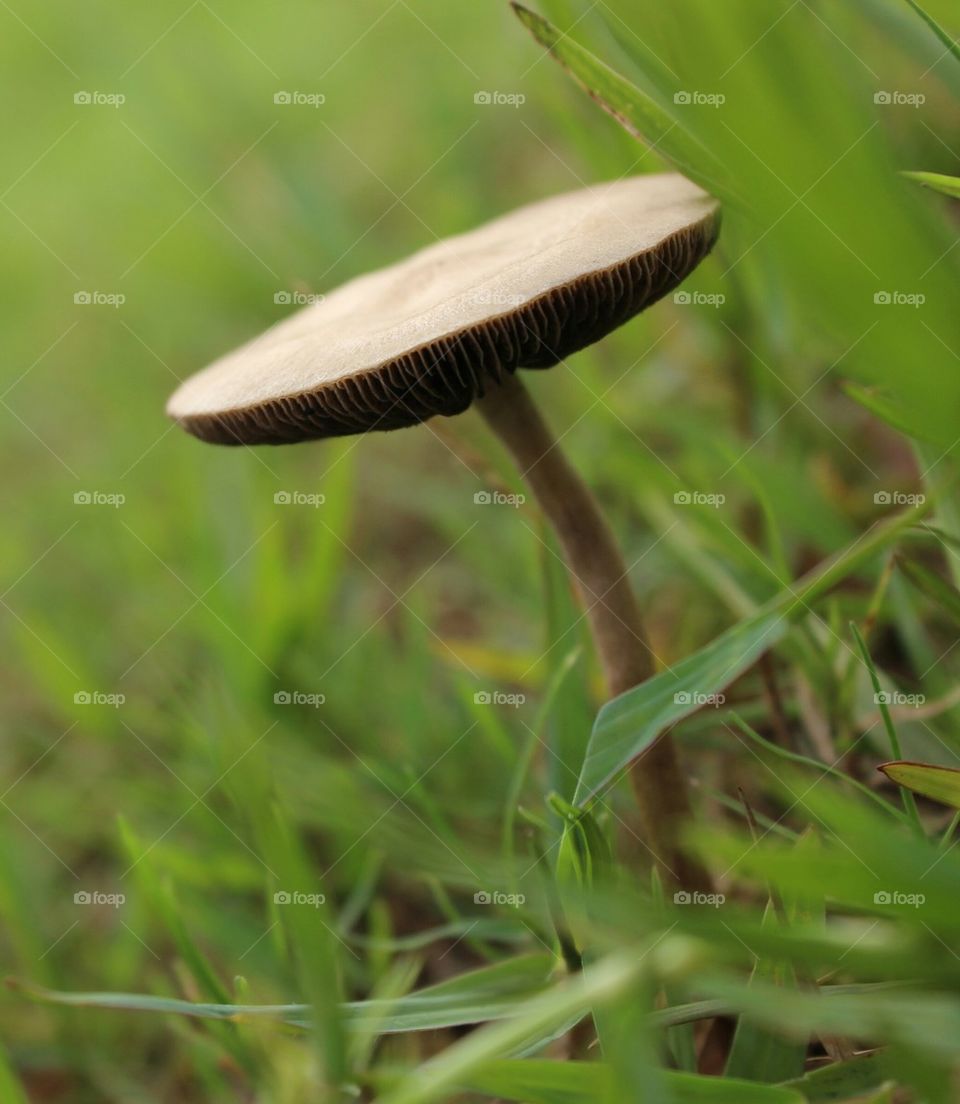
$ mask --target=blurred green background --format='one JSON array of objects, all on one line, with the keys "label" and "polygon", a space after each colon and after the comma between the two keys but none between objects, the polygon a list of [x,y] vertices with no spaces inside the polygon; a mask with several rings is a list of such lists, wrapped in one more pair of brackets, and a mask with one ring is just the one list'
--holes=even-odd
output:
[{"label": "blurred green background", "polygon": [[[407,934],[464,916],[478,885],[472,849],[498,841],[506,789],[523,746],[536,751],[526,797],[537,808],[550,788],[571,794],[597,699],[588,649],[550,729],[551,751],[531,743],[538,693],[582,635],[533,507],[476,507],[477,490],[518,487],[474,416],[392,435],[276,450],[216,450],[186,437],[163,417],[175,382],[287,314],[290,303],[526,201],[663,164],[574,88],[503,3],[430,0],[256,3],[0,4],[4,132],[0,210],[4,228],[2,433],[2,815],[0,819],[0,945],[6,973],[63,987],[190,993],[156,903],[160,885],[173,885],[182,922],[228,984],[240,973],[259,1002],[301,997],[269,893],[283,884],[256,840],[254,804],[276,800],[303,834],[327,895],[350,989],[362,993],[390,957],[352,944],[354,929]],[[724,243],[688,286],[726,302],[665,302],[594,349],[530,381],[567,449],[597,489],[623,538],[657,653],[669,662],[711,637],[737,615],[737,594],[758,601],[856,535],[881,512],[875,494],[917,491],[919,471],[909,441],[843,392],[848,372],[943,454],[960,419],[955,232],[945,201],[896,179],[897,167],[957,172],[957,79],[930,33],[899,3],[681,3],[653,12],[610,4],[551,3],[542,9],[638,80],[642,63],[667,66],[666,86],[728,91],[723,110],[694,107],[686,120],[721,151],[746,206],[728,210]],[[215,1099],[229,1081],[204,1036],[158,1021],[100,1014],[64,1018],[12,995],[0,1007],[1,1035],[37,1099]],[[927,266],[925,315],[876,312],[870,292],[916,289]],[[888,87],[924,91],[924,107],[877,108],[871,93]],[[477,950],[468,939],[426,973],[433,981],[459,969]],[[726,496],[725,507],[677,509],[672,496],[687,489]],[[518,710],[477,706],[474,695],[498,689],[526,696]],[[526,97],[520,106],[475,103],[484,90]],[[123,894],[123,905],[75,903],[75,894]],[[276,501],[282,494],[325,497],[317,507]],[[274,102],[280,92],[324,98],[320,104]],[[537,941],[514,922],[507,939]],[[611,799],[630,823],[629,802],[617,792]]]}]

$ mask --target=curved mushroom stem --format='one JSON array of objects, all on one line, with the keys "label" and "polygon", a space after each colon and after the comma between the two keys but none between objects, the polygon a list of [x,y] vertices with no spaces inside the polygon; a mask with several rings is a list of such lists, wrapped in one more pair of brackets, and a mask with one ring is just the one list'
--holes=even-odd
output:
[{"label": "curved mushroom stem", "polygon": [[[571,577],[581,594],[611,697],[615,697],[649,678],[654,670],[652,654],[645,638],[639,609],[629,581],[628,570],[611,531],[588,487],[569,463],[516,372],[474,403],[488,424],[507,448],[560,540]],[[670,734],[664,734],[633,763],[630,774],[638,802],[646,843],[665,883],[708,891],[710,878],[700,865],[682,854],[677,843],[678,831],[691,816],[688,790]]]}]

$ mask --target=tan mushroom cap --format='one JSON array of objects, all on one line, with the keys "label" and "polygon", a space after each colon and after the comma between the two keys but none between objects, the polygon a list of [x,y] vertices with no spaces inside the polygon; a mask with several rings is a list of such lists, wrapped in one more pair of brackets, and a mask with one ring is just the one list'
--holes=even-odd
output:
[{"label": "tan mushroom cap", "polygon": [[717,202],[678,174],[656,174],[624,179],[543,200],[426,248],[403,261],[348,282],[185,381],[169,400],[167,413],[198,438],[224,444],[282,443],[413,425],[435,415],[458,413],[517,367],[543,368],[594,342],[676,287],[712,248],[720,224]]}]

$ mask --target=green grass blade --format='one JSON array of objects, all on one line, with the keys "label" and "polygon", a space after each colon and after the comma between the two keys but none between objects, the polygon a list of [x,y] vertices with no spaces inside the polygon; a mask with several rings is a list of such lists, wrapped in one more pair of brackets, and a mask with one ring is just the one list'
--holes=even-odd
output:
[{"label": "green grass blade", "polygon": [[928,509],[925,502],[877,526],[763,607],[754,616],[743,620],[677,664],[606,704],[597,716],[574,801],[582,805],[607,784],[665,730],[699,709],[704,697],[719,694],[786,634],[793,620],[808,612],[811,603],[892,541]]},{"label": "green grass blade", "polygon": [[[608,1092],[611,1079],[609,1067],[599,1062],[567,1062],[533,1059],[524,1061],[497,1061],[464,1082],[465,1088],[507,1100],[522,1101],[526,1104],[595,1104]],[[746,1081],[664,1071],[664,1081],[674,1104],[802,1104],[804,1097],[792,1087],[760,1085]]]},{"label": "green grass blade", "polygon": [[[788,1038],[770,1031],[761,1023],[741,1018],[738,1022],[724,1074],[724,1078],[741,1078],[768,1083],[782,1082],[802,1073],[807,1046],[806,1039]],[[771,984],[786,988],[796,988],[795,978],[789,966],[767,958],[759,960],[753,978],[764,978]],[[773,907],[769,905],[763,923],[775,925],[778,921]]]},{"label": "green grass blade", "polygon": [[514,838],[517,807],[523,791],[524,782],[541,740],[541,731],[548,722],[555,705],[562,700],[561,693],[581,654],[579,646],[566,655],[553,673],[531,725],[522,751],[510,780],[504,805],[502,836],[503,853],[508,867],[514,862]]},{"label": "green grass blade", "polygon": [[877,769],[902,788],[919,795],[927,797],[951,807],[960,809],[960,770],[929,764],[901,760],[880,765]]},{"label": "green grass blade", "polygon": [[960,177],[931,172],[919,171],[910,171],[902,173],[905,177],[946,196],[960,199]]},{"label": "green grass blade", "polygon": [[422,964],[414,959],[400,958],[393,961],[378,978],[374,988],[371,1004],[376,1007],[366,1007],[350,1025],[352,1029],[348,1044],[351,1068],[361,1072],[368,1068],[375,1052],[377,1041],[383,1033],[382,1026],[399,1001],[409,994],[415,983]]},{"label": "green grass blade", "polygon": [[898,557],[897,563],[910,583],[935,603],[942,611],[950,616],[955,622],[960,623],[960,592],[951,584],[918,562],[904,557]]},{"label": "green grass blade", "polygon": [[7,1104],[29,1104],[28,1098],[20,1080],[9,1062],[4,1049],[0,1047],[0,1098]]},{"label": "green grass blade", "polygon": [[835,766],[786,749],[768,740],[755,730],[739,714],[733,713],[733,719],[740,732],[770,753],[787,761],[815,769],[821,776],[825,773],[830,774],[839,781],[854,788],[866,798],[881,807],[884,812],[895,817],[904,823],[912,823],[905,814],[887,801],[879,794],[858,780]]},{"label": "green grass blade", "polygon": [[[347,1027],[365,1029],[375,1017],[379,1035],[470,1025],[508,1017],[516,1011],[517,1006],[547,990],[555,964],[553,955],[535,954],[516,957],[495,965],[466,973],[455,978],[404,996],[345,1003],[342,1007]],[[307,1004],[257,1005],[193,1002],[176,998],[117,992],[66,992],[10,981],[11,987],[39,1001],[77,1007],[93,1007],[126,1011],[184,1015],[192,1018],[235,1021],[259,1017],[277,1019],[293,1026],[306,1027],[311,1023],[311,1006]]]},{"label": "green grass blade", "polygon": [[[548,657],[559,659],[580,645],[580,658],[558,688],[549,713],[544,715],[549,751],[546,764],[548,790],[559,792],[566,800],[572,800],[576,782],[575,767],[582,762],[595,710],[590,684],[589,647],[584,647],[589,638],[582,614],[571,590],[569,576],[552,534],[543,532],[544,545],[539,549],[544,607],[545,634],[544,651]],[[553,674],[544,695],[544,703],[551,694]]]},{"label": "green grass blade", "polygon": [[[474,1025],[512,1017],[523,1003],[548,991],[555,958],[547,954],[524,956],[493,967],[487,967],[401,997],[350,1002],[342,1006],[346,1027],[366,1031],[372,1017],[377,1019],[377,1036]],[[310,1022],[311,1005],[300,1003],[278,1005],[194,1002],[180,998],[121,992],[71,992],[55,990],[7,978],[7,988],[39,1002],[74,1007],[165,1015],[179,1015],[196,1019],[236,1022],[258,1019],[276,1020],[289,1026],[306,1029]],[[654,1011],[650,1016],[652,1026],[663,1029],[733,1014],[736,1008],[727,1001],[714,999],[685,1003]],[[826,986],[819,989],[822,996],[835,997],[871,994],[886,987],[883,983]]]},{"label": "green grass blade", "polygon": [[309,996],[313,1014],[311,1022],[316,1051],[324,1078],[331,1087],[342,1084],[347,1075],[347,1058],[338,998],[341,986],[337,957],[337,938],[333,930],[331,910],[325,901],[318,908],[297,904],[283,906],[276,903],[276,891],[280,886],[293,902],[317,892],[319,880],[313,871],[302,842],[278,803],[272,809],[268,806],[254,813],[255,829],[265,862],[276,875],[273,911],[287,940],[302,992]]},{"label": "green grass blade", "polygon": [[[172,940],[177,952],[199,995],[215,1005],[230,1005],[231,995],[227,987],[219,978],[212,964],[189,932],[172,881],[158,873],[154,855],[142,843],[125,817],[119,815],[117,820],[121,843],[130,863],[134,879],[149,904],[150,909]],[[211,1025],[212,1032],[237,1061],[250,1072],[257,1070],[258,1056],[254,1048],[226,1024]]]},{"label": "green grass blade", "polygon": [[844,1101],[877,1088],[889,1078],[886,1056],[881,1052],[857,1056],[851,1060],[831,1064],[784,1083],[784,1087],[794,1088],[811,1104],[830,1101]]},{"label": "green grass blade", "polygon": [[646,142],[671,161],[686,175],[707,190],[727,198],[733,198],[733,191],[724,181],[724,171],[716,157],[650,96],[542,17],[513,0],[512,5],[521,22],[595,101],[633,136]]},{"label": "green grass blade", "polygon": [[606,958],[522,1005],[509,1020],[483,1027],[447,1049],[412,1072],[379,1099],[382,1104],[423,1104],[451,1098],[451,1091],[495,1061],[525,1045],[529,1039],[588,1011],[596,1005],[609,1002],[635,985],[643,969],[637,954],[617,953]]},{"label": "green grass blade", "polygon": [[654,1036],[651,1013],[656,1003],[660,987],[652,977],[641,975],[634,984],[610,1001],[592,1008],[592,1019],[596,1028],[599,1050],[610,1071],[604,1094],[598,1100],[598,1104],[617,1104],[633,1096],[637,1086],[643,1086],[643,1097],[651,1104],[668,1104],[675,1099],[667,1086],[659,1042]]},{"label": "green grass blade", "polygon": [[953,1060],[955,1056],[955,1034],[960,1022],[960,1007],[952,995],[940,993],[907,993],[899,991],[877,992],[868,999],[840,996],[830,1000],[822,1000],[820,992],[778,990],[766,984],[745,987],[732,976],[714,977],[702,976],[701,981],[704,990],[726,994],[741,1007],[743,1014],[785,1032],[867,1038],[911,1045],[917,1055],[932,1061]]},{"label": "green grass blade", "polygon": [[[877,672],[863,637],[855,624],[850,624],[864,663],[868,671],[874,694],[895,759],[900,759],[902,755],[899,741],[887,703],[886,696],[882,690]],[[906,788],[901,787],[904,807],[918,829],[922,832],[922,827],[915,801],[911,792]]]},{"label": "green grass blade", "polygon": [[928,25],[950,54],[960,62],[960,43],[952,38],[947,32],[920,4],[917,0],[905,0],[909,5]]},{"label": "green grass blade", "polygon": [[118,819],[118,829],[124,849],[140,888],[150,902],[151,908],[167,930],[201,994],[214,1003],[229,1004],[230,995],[226,985],[220,980],[206,956],[189,935],[171,883],[160,877],[148,849],[140,842],[126,818],[121,815]]},{"label": "green grass blade", "polygon": [[575,799],[578,804],[586,802],[669,727],[698,710],[704,697],[718,694],[783,637],[790,625],[782,606],[762,612],[735,625],[704,647],[678,663],[670,670],[659,673],[640,686],[615,699],[602,708],[594,728]]}]

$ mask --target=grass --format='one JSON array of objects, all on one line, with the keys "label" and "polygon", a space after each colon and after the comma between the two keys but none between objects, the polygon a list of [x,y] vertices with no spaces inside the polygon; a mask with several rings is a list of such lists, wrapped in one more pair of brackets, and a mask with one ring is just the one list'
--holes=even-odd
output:
[{"label": "grass", "polygon": [[[5,221],[2,578],[4,781],[0,807],[0,946],[11,985],[0,1001],[0,1095],[12,1101],[428,1100],[623,1101],[784,1101],[874,1098],[889,1081],[921,1101],[951,1101],[960,1014],[952,778],[893,770],[914,800],[874,769],[891,758],[958,767],[956,359],[956,201],[902,174],[960,176],[953,134],[960,92],[955,13],[945,1],[861,0],[847,4],[690,0],[663,6],[549,0],[521,22],[507,4],[382,3],[257,5],[70,5],[54,0],[38,8],[0,5],[7,123],[0,218]],[[529,385],[603,502],[625,547],[662,674],[606,709],[590,644],[535,507],[476,506],[477,490],[522,488],[475,416],[388,435],[279,450],[214,450],[182,436],[162,415],[175,380],[287,314],[291,303],[535,197],[677,161],[725,200],[723,237],[684,291]],[[692,908],[650,880],[623,767],[667,723],[696,781],[697,818],[688,842],[711,864],[721,898]],[[526,97],[519,106],[474,103],[483,90]],[[282,91],[324,95],[320,105],[274,103]],[[576,85],[631,120],[631,135]],[[125,102],[73,102],[84,91]]]}]

